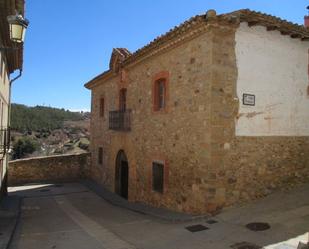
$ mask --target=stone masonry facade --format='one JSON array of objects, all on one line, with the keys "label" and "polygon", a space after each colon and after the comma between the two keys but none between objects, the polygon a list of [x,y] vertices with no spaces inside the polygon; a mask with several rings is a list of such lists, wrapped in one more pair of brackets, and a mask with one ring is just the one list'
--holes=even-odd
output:
[{"label": "stone masonry facade", "polygon": [[[206,15],[195,17],[172,32],[174,36],[169,33],[159,40],[156,48],[147,47],[140,51],[123,59],[117,69],[112,70],[120,59],[116,55],[109,71],[86,84],[92,93],[91,142],[92,157],[91,161],[90,174],[94,180],[115,191],[116,159],[119,150],[124,151],[127,157],[129,171],[128,200],[142,202],[158,207],[165,207],[173,210],[197,214],[218,212],[222,207],[255,199],[270,193],[275,189],[309,181],[309,140],[307,136],[292,137],[268,136],[255,137],[235,136],[235,129],[240,101],[236,94],[237,76],[237,69],[235,51],[235,33],[239,25],[239,18],[219,16],[213,11],[209,11]],[[109,111],[119,110],[119,91],[124,88],[127,90],[126,105],[131,111],[131,131],[117,131],[109,129]],[[158,112],[153,109],[153,85],[156,79],[166,78],[166,107]],[[164,163],[164,190],[161,194],[152,190],[152,164],[156,160]],[[103,148],[103,163],[98,163],[99,147]],[[104,114],[100,117],[100,101],[104,98]]]}]

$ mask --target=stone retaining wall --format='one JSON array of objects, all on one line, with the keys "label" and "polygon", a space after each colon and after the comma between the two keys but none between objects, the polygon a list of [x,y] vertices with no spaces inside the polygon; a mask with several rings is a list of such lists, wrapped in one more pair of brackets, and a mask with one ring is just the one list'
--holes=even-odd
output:
[{"label": "stone retaining wall", "polygon": [[11,161],[9,163],[8,177],[10,186],[15,185],[34,182],[59,181],[59,182],[66,181],[74,181],[85,178],[87,178],[90,161],[90,153],[84,153],[80,154],[76,154],[53,156],[30,158]]}]

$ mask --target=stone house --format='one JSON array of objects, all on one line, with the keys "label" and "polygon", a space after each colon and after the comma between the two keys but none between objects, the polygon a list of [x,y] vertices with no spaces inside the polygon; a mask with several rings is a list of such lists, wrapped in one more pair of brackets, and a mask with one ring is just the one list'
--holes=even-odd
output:
[{"label": "stone house", "polygon": [[309,95],[308,64],[309,32],[308,28],[269,15],[245,9],[226,14],[218,15],[213,9],[202,15],[195,16],[133,53],[123,48],[115,48],[111,56],[109,69],[84,85],[91,90],[91,147],[92,157],[91,176],[96,181],[130,201],[142,202],[158,207],[164,207],[174,210],[197,214],[209,212],[216,212],[225,206],[261,197],[277,189],[309,180]]},{"label": "stone house", "polygon": [[[14,45],[10,38],[9,31],[9,27],[7,19],[7,16],[11,15],[15,15],[15,11],[17,10],[19,14],[24,15],[24,0],[0,0],[0,200],[2,196],[6,194],[7,170],[8,161],[9,139],[9,133],[10,121],[9,117],[10,109],[10,99],[12,79],[10,78],[10,74],[17,70],[17,69],[22,70],[23,60],[23,48],[22,44],[18,45]],[[14,50],[8,49],[1,49],[3,47],[7,48],[11,48],[19,46],[19,49]]]}]

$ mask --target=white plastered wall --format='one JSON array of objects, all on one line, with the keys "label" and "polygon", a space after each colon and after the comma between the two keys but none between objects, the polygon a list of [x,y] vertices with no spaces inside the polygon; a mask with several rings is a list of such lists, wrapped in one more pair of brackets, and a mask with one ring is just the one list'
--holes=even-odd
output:
[{"label": "white plastered wall", "polygon": [[[8,116],[8,112],[9,92],[9,81],[6,62],[2,53],[0,51],[0,67],[2,67],[0,70],[0,129],[8,127],[7,126]],[[2,170],[2,175],[0,175],[0,186],[1,188],[2,181],[4,176],[6,172],[6,168],[7,162],[8,161],[7,154],[6,154],[5,158],[0,152],[0,160],[4,160],[0,163],[0,167],[4,167],[0,171],[1,172]]]},{"label": "white plastered wall", "polygon": [[[308,84],[308,54],[309,42],[302,41],[299,39],[293,39],[287,35],[283,35],[278,31],[267,31],[265,27],[261,26],[248,27],[247,23],[241,23],[236,33],[236,55],[238,71],[237,90],[240,105],[238,117],[236,121],[236,136],[309,136],[309,97],[307,93]],[[242,100],[244,94],[255,94],[255,106],[251,106],[243,105]]]}]

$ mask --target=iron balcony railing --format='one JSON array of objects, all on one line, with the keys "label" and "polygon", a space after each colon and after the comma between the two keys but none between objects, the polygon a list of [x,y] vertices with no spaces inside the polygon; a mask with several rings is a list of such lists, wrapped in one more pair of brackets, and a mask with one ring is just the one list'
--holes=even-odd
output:
[{"label": "iron balcony railing", "polygon": [[10,148],[10,128],[0,128],[0,154],[3,155],[7,153]]},{"label": "iron balcony railing", "polygon": [[113,130],[124,131],[130,131],[131,129],[131,110],[127,110],[123,111],[117,110],[119,111],[110,111],[109,114],[109,129]]}]

